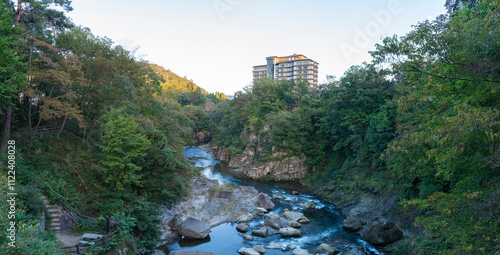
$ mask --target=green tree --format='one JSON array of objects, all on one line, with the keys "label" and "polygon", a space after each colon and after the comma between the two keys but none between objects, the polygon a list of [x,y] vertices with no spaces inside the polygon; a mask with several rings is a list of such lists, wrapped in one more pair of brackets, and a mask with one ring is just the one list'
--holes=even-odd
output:
[{"label": "green tree", "polygon": [[0,143],[0,152],[4,152],[6,148],[10,133],[12,118],[12,97],[16,95],[26,82],[25,75],[26,66],[20,55],[20,51],[17,46],[20,36],[20,29],[14,26],[13,12],[8,9],[6,3],[2,2],[0,4],[0,110],[3,114],[3,131]]},{"label": "green tree", "polygon": [[409,198],[408,204],[416,206],[425,213],[416,223],[425,227],[425,233],[417,243],[416,250],[422,254],[493,254],[499,241],[500,226],[493,219],[499,215],[497,197],[499,171],[500,125],[498,120],[500,100],[498,96],[500,77],[498,67],[500,63],[500,26],[499,3],[487,1],[478,1],[471,5],[464,5],[465,1],[453,1],[459,3],[451,16],[441,16],[434,21],[420,22],[407,36],[385,38],[372,54],[377,62],[390,62],[397,80],[400,94],[396,99],[398,107],[397,138],[391,142],[385,153],[386,162],[394,174],[406,179],[417,187],[417,194]]},{"label": "green tree", "polygon": [[149,140],[144,135],[139,133],[137,129],[137,125],[132,117],[123,116],[123,112],[117,110],[112,110],[105,116],[106,122],[104,125],[104,135],[102,143],[100,147],[103,154],[102,167],[98,167],[104,176],[105,182],[115,189],[131,191],[131,185],[141,186],[145,184],[140,183],[142,167],[137,163],[146,155],[146,151],[150,145]]}]

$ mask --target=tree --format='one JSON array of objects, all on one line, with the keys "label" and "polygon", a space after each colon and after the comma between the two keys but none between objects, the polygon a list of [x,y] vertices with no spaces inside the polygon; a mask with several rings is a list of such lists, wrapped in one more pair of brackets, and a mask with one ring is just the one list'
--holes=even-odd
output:
[{"label": "tree", "polygon": [[0,5],[0,111],[4,113],[4,121],[3,134],[0,142],[0,152],[4,152],[6,148],[10,133],[12,118],[12,98],[26,82],[25,75],[25,66],[19,54],[19,50],[16,46],[18,42],[20,34],[20,29],[13,26],[12,12],[8,10],[5,3],[1,2]]},{"label": "tree", "polygon": [[445,6],[450,14],[456,12],[460,10],[468,7],[477,6],[479,1],[477,0],[446,0]]},{"label": "tree", "polygon": [[405,203],[426,213],[417,219],[417,224],[425,227],[425,232],[415,244],[418,254],[493,254],[498,248],[500,228],[496,219],[500,214],[498,203],[500,140],[499,104],[500,64],[500,14],[498,1],[448,1],[454,12],[449,16],[442,15],[434,21],[420,22],[406,37],[387,37],[372,55],[378,63],[387,62],[392,64],[393,75],[398,80],[397,113],[397,137],[389,145],[384,156],[389,169],[396,175],[406,179],[415,190]]},{"label": "tree", "polygon": [[105,182],[116,189],[121,190],[130,191],[132,185],[141,186],[144,184],[140,183],[141,175],[140,171],[142,168],[139,164],[139,160],[146,155],[146,151],[150,145],[150,141],[142,134],[138,133],[137,125],[132,117],[124,116],[123,112],[119,110],[112,110],[104,117],[107,122],[104,126],[104,135],[101,147],[103,155],[102,166],[98,168],[104,176]]},{"label": "tree", "polygon": [[[12,10],[11,15],[8,15],[6,11],[5,0],[2,4],[2,13],[3,25],[12,25],[12,21],[7,20],[8,18],[13,19],[13,23],[17,29],[22,29],[28,31],[30,36],[41,39],[49,42],[51,33],[47,33],[47,26],[52,26],[56,28],[65,28],[71,26],[63,12],[53,8],[57,6],[61,7],[68,11],[72,10],[70,0],[60,0],[36,1],[36,0],[25,2],[18,0],[16,5],[11,1],[6,2],[8,8]],[[0,146],[0,153],[5,149],[7,140],[10,135],[10,131],[12,122],[12,98],[16,96],[20,92],[18,87],[26,81],[22,82],[19,75],[20,66],[14,62],[20,62],[21,61],[12,59],[4,63],[19,71],[10,73],[15,85],[10,84],[6,84],[9,89],[4,90],[6,101],[6,107],[4,117],[3,137]],[[10,42],[4,45],[7,47],[10,45],[18,50],[22,48],[17,36],[10,37],[19,32],[9,32],[8,30],[16,31],[11,29],[6,29],[3,33],[10,38]]]}]

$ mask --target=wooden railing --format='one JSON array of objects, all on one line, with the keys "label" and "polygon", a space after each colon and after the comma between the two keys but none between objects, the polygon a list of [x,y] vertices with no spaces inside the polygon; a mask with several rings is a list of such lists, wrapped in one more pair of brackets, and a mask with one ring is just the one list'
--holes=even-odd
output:
[{"label": "wooden railing", "polygon": [[[62,126],[60,125],[54,125],[50,126],[42,126],[38,128],[37,133],[37,134],[47,132],[54,132],[60,130]],[[9,138],[11,140],[16,140],[21,138],[28,137],[31,135],[32,131],[24,131],[26,132],[12,134]]]},{"label": "wooden railing", "polygon": [[[110,218],[107,216],[103,219],[84,215],[77,212],[74,208],[65,198],[65,197],[56,192],[52,187],[46,186],[42,183],[35,180],[31,180],[36,184],[29,186],[24,186],[20,187],[21,189],[30,187],[34,187],[35,189],[39,190],[43,189],[57,196],[57,199],[62,207],[70,214],[71,218],[77,222],[78,220],[87,222],[95,224],[105,223],[106,227],[105,231],[107,235],[103,235],[103,238],[96,240],[93,246],[99,246],[104,247],[106,243],[115,238],[119,235],[121,230],[118,225],[115,219]],[[85,245],[77,244],[74,246],[70,246],[61,248],[67,253],[83,254],[91,246]],[[114,230],[110,232],[112,227]]]}]

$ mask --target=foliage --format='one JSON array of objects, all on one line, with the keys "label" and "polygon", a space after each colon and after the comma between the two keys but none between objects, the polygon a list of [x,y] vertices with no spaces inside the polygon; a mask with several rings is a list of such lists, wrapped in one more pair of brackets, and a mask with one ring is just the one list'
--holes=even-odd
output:
[{"label": "foliage", "polygon": [[[24,196],[30,192],[25,192],[16,198],[15,211],[14,218],[6,217],[10,211],[10,204],[8,201],[11,197],[6,193],[7,189],[7,179],[5,175],[0,175],[0,186],[1,190],[0,195],[0,210],[5,213],[5,217],[0,217],[0,226],[2,230],[0,234],[0,254],[19,254],[23,255],[40,254],[64,254],[59,248],[54,236],[50,233],[40,231],[39,214],[41,209],[33,205],[29,204],[30,200],[23,200]],[[8,246],[11,241],[9,237],[8,230],[11,226],[11,221],[15,223],[15,247]],[[3,173],[7,171],[6,167],[1,166],[0,169]]]},{"label": "foliage", "polygon": [[104,135],[101,147],[103,153],[102,168],[99,169],[105,177],[105,182],[111,184],[113,188],[120,190],[129,190],[131,185],[141,186],[145,185],[138,180],[141,178],[140,172],[141,168],[137,163],[143,157],[150,144],[149,140],[142,134],[138,133],[137,126],[133,118],[124,116],[120,111],[113,110],[103,117],[108,121],[104,126]]},{"label": "foliage", "polygon": [[426,231],[423,237],[419,240],[419,244],[417,250],[418,254],[493,254],[494,248],[500,241],[500,224],[498,220],[500,216],[500,189],[498,179],[488,182],[488,189],[484,191],[465,192],[457,194],[453,194],[437,192],[431,195],[426,199],[415,200],[408,202],[408,206],[415,205],[425,212],[425,216],[418,217],[415,224],[425,226]]},{"label": "foliage", "polygon": [[421,22],[406,37],[386,37],[372,54],[378,63],[387,62],[392,64],[393,75],[397,78],[400,95],[396,98],[397,106],[397,138],[390,143],[384,155],[388,166],[393,174],[407,179],[413,186],[408,188],[407,204],[417,206],[424,213],[417,222],[425,227],[425,233],[414,247],[421,254],[492,254],[499,243],[498,236],[500,228],[494,219],[498,217],[497,197],[499,169],[500,127],[498,122],[500,101],[498,95],[500,76],[498,69],[500,62],[499,53],[500,45],[497,39],[500,35],[499,5],[493,1],[447,1],[453,15],[439,17],[434,21]]}]

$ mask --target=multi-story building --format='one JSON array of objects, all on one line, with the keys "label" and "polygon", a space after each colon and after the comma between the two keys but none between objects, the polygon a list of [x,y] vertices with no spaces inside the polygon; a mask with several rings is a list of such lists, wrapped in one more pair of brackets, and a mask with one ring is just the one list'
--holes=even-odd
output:
[{"label": "multi-story building", "polygon": [[301,77],[309,82],[311,87],[316,87],[318,83],[318,64],[316,61],[312,60],[301,54],[296,54],[288,56],[280,57],[272,56],[266,58],[268,64],[255,66],[253,68],[253,80],[256,81],[265,77],[268,77],[277,80],[288,79],[286,80],[296,79]]}]

